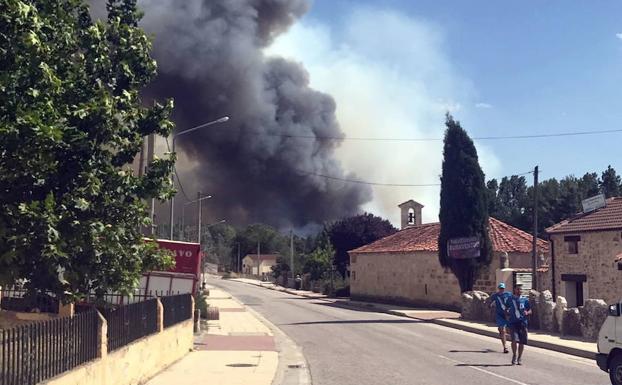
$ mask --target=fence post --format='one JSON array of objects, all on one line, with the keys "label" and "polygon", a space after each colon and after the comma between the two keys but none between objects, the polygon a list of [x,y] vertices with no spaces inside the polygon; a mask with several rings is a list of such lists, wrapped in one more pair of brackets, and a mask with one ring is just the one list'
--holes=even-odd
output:
[{"label": "fence post", "polygon": [[74,305],[73,303],[65,304],[64,304],[60,301],[59,300],[58,311],[58,315],[61,317],[65,317],[70,316],[68,317],[73,317],[75,313]]},{"label": "fence post", "polygon": [[164,308],[161,301],[160,302],[160,298],[156,298],[157,304],[157,332],[159,333],[163,332],[164,328]]},{"label": "fence post", "polygon": [[190,314],[193,315],[194,315],[195,309],[195,303],[194,296],[192,295],[190,295],[191,301],[191,310]]},{"label": "fence post", "polygon": [[96,311],[98,318],[97,329],[97,357],[103,359],[107,356],[108,352],[107,327],[108,329],[107,321],[99,311]]}]

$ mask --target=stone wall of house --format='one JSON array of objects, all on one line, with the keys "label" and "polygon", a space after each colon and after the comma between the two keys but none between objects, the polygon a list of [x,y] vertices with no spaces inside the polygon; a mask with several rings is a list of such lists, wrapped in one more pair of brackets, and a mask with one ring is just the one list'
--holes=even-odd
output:
[{"label": "stone wall of house", "polygon": [[[365,253],[352,255],[350,268],[352,273],[350,282],[351,296],[354,299],[376,300],[386,302],[436,306],[459,310],[461,306],[461,298],[460,289],[456,278],[451,272],[441,267],[437,252],[415,252],[413,253]],[[496,291],[496,271],[500,266],[500,253],[495,253],[490,265],[482,270],[479,278],[474,285],[474,290],[490,293]],[[509,255],[510,266],[525,267],[526,254],[514,253]]]},{"label": "stone wall of house", "polygon": [[351,272],[350,287],[352,299],[371,300],[419,305],[428,305],[456,309],[460,309],[460,289],[456,278],[450,271],[446,271],[440,265],[437,252],[416,252],[414,253],[364,253],[351,256]]},{"label": "stone wall of house", "polygon": [[[436,252],[416,252],[412,253],[366,253],[351,255],[351,261],[350,270],[354,273],[350,283],[352,299],[368,300],[419,305],[427,305],[460,310],[462,301],[459,286],[456,278],[451,272],[441,267]],[[489,266],[483,269],[474,285],[474,290],[489,293],[496,291],[496,272],[501,266],[500,261],[501,253],[495,253]],[[510,268],[527,268],[531,266],[531,255],[526,253],[509,253]],[[548,272],[538,273],[538,288],[543,289],[551,289],[551,278]]]},{"label": "stone wall of house", "polygon": [[[587,279],[584,285],[584,298],[601,298],[608,303],[618,301],[622,296],[622,271],[618,269],[617,263],[613,259],[622,252],[622,231],[602,231],[600,232],[588,232],[573,234],[551,234],[550,238],[554,248],[555,270],[555,291],[557,295],[564,295],[564,285],[561,278],[562,274],[585,274]],[[578,254],[569,254],[567,245],[564,241],[564,236],[577,235],[582,237],[578,244]]]}]

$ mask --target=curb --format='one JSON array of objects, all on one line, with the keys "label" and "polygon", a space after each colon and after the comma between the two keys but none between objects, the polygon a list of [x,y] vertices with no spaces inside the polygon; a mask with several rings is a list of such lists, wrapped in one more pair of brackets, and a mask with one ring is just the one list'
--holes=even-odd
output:
[{"label": "curb", "polygon": [[[393,310],[382,310],[371,304],[366,305],[357,303],[345,303],[341,301],[330,301],[336,305],[345,308],[352,308],[383,313],[406,318],[414,319],[419,321],[433,323],[442,326],[477,334],[494,338],[498,338],[498,333],[494,331],[485,330],[468,325],[458,324],[452,322],[446,319],[441,319],[427,320],[410,316],[402,312]],[[559,345],[547,342],[530,339],[529,346],[532,346],[571,355],[589,359],[595,359],[595,352],[582,349]],[[272,290],[280,291],[299,296],[309,298],[328,301],[326,298],[320,298],[307,295],[299,294],[292,292],[287,289],[258,285],[248,282],[242,282],[252,285],[266,288]]]},{"label": "curb", "polygon": [[[528,345],[571,355],[589,359],[595,359],[596,353],[587,350],[565,346],[543,341],[541,341],[534,339],[530,339]],[[450,321],[442,319],[432,320],[433,323],[443,326],[491,337],[498,337],[498,333],[491,331],[475,328],[468,325],[456,324]]]},{"label": "curb", "polygon": [[[277,369],[271,383],[273,385],[312,385],[312,379],[308,363],[301,348],[285,333],[255,310],[245,304],[233,295],[229,297],[238,303],[250,314],[270,329],[278,349],[278,360]],[[242,281],[235,281],[273,290],[277,289]]]},{"label": "curb", "polygon": [[[447,327],[472,333],[494,338],[498,338],[498,332],[478,328],[468,325],[458,324],[446,319],[438,319],[428,320],[410,316],[400,311],[379,309],[372,304],[368,305],[359,304],[345,303],[338,301],[334,303],[345,308],[352,308],[383,313],[392,315],[436,324],[440,326]],[[589,359],[595,359],[595,352],[578,348],[560,345],[548,342],[530,339],[528,345],[562,353]]]}]

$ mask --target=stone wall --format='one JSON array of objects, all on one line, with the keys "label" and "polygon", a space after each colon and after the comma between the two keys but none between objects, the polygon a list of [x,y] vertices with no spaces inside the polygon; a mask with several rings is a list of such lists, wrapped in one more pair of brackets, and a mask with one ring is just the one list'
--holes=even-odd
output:
[{"label": "stone wall", "polygon": [[[568,308],[565,298],[558,296],[554,303],[551,293],[547,290],[543,292],[530,291],[529,299],[532,309],[532,314],[529,318],[529,328],[551,333],[558,333],[564,336],[573,336],[582,337],[591,341],[597,341],[598,333],[608,314],[607,304],[601,299],[589,299],[585,301],[585,305],[578,308]],[[484,322],[494,322],[494,309],[490,305],[488,293],[474,291],[462,293],[462,319]]]},{"label": "stone wall", "polygon": [[[561,278],[562,274],[585,274],[587,279],[584,285],[587,293],[583,298],[602,298],[608,303],[618,301],[622,292],[622,271],[618,270],[617,264],[614,260],[616,256],[622,252],[622,231],[603,231],[587,233],[567,234],[551,234],[550,238],[554,247],[555,257],[555,286],[556,294],[564,297],[563,284]],[[563,238],[567,235],[579,235],[581,239],[578,244],[578,254],[569,254]]]},{"label": "stone wall", "polygon": [[[462,303],[459,285],[457,280],[451,271],[443,269],[438,260],[438,252],[414,252],[412,253],[367,253],[353,254],[350,259],[351,278],[350,283],[351,295],[352,299],[408,304],[420,306],[433,306],[461,311]],[[474,290],[490,293],[496,291],[496,271],[500,266],[500,253],[495,253],[489,266],[481,271],[479,279],[475,281]],[[511,267],[523,267],[530,259],[530,255],[518,253],[510,253],[509,260]]]},{"label": "stone wall", "polygon": [[461,301],[459,285],[454,275],[440,266],[437,252],[416,252],[414,253],[363,253],[351,257],[351,271],[355,276],[350,278],[351,299],[368,300],[428,306],[435,306],[459,310]]}]

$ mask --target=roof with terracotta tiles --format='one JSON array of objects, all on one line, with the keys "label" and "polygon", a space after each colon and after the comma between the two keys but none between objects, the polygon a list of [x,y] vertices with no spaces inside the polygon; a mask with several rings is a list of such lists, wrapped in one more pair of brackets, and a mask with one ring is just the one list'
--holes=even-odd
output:
[{"label": "roof with terracotta tiles", "polygon": [[[425,251],[438,252],[438,239],[440,231],[440,223],[429,223],[416,226],[408,227],[394,234],[388,236],[372,243],[350,251],[352,253],[395,253]],[[532,236],[526,232],[493,218],[490,218],[490,238],[495,252],[506,252],[531,253],[532,247]],[[548,243],[544,240],[538,238],[538,249],[545,252],[548,251]]]},{"label": "roof with terracotta tiles", "polygon": [[622,229],[622,197],[614,197],[606,200],[606,206],[591,212],[579,214],[572,218],[565,220],[546,229],[547,233],[551,234],[560,233],[570,233],[590,231],[609,230],[613,230]]}]

